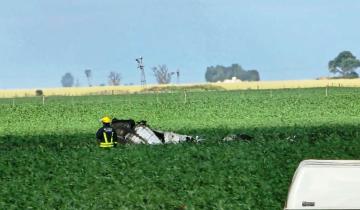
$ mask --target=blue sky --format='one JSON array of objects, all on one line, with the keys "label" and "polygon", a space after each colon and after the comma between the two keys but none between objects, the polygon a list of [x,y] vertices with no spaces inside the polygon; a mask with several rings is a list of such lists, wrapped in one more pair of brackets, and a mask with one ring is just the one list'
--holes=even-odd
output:
[{"label": "blue sky", "polygon": [[357,24],[360,19],[360,1],[354,0],[246,0],[116,0],[63,0],[59,1],[37,0],[0,1],[0,89],[23,88],[60,87],[61,76],[70,71],[84,87],[87,83],[84,70],[92,68],[94,84],[106,83],[110,71],[120,72],[123,78],[122,83],[130,83],[139,84],[140,75],[136,67],[135,57],[143,56],[148,83],[156,83],[150,68],[160,64],[165,64],[172,70],[181,69],[181,83],[205,82],[204,75],[207,66],[216,65],[230,65],[237,62],[246,69],[258,69],[262,80],[310,79],[322,76],[328,76],[327,63],[343,50],[350,50],[360,58],[360,28]]}]

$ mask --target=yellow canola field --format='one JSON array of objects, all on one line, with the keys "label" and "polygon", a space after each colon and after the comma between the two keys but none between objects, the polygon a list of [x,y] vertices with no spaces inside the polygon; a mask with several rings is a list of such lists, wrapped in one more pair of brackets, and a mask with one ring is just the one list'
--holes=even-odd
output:
[{"label": "yellow canola field", "polygon": [[297,88],[304,88],[327,87],[360,87],[360,79],[334,79],[332,80],[299,80],[277,81],[270,81],[248,82],[226,83],[215,83],[215,85],[222,87],[227,90],[260,89],[279,89],[292,88],[290,89]]},{"label": "yellow canola field", "polygon": [[[209,88],[214,87],[214,89],[236,90],[257,89],[274,89],[297,88],[330,87],[360,87],[360,79],[337,79],[333,80],[300,80],[278,81],[269,81],[247,82],[225,83],[209,83],[195,84],[173,85],[149,85],[145,87],[139,86],[112,86],[90,87],[55,88],[44,88],[42,89],[44,96],[72,96],[95,95],[107,95],[118,94],[135,93],[148,90],[156,90],[156,88],[164,88],[171,87],[189,89],[194,86],[199,87],[203,86]],[[36,96],[36,91],[41,89],[8,89],[10,90],[0,90],[0,98],[4,98],[27,97]]]},{"label": "yellow canola field", "polygon": [[0,90],[0,98],[4,98],[25,97],[29,97],[36,96],[36,90],[43,90],[43,95],[48,96],[72,96],[95,95],[99,95],[118,94],[133,93],[141,91],[143,88],[139,86],[100,86],[98,87],[82,87],[60,88],[46,88],[40,89],[42,88],[32,89],[18,89]]}]

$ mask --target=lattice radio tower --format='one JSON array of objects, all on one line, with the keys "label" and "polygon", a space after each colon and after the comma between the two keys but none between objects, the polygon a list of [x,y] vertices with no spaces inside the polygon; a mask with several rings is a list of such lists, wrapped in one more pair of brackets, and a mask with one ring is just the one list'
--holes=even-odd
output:
[{"label": "lattice radio tower", "polygon": [[136,59],[137,64],[138,62],[138,67],[136,67],[140,70],[141,74],[141,77],[140,82],[141,80],[141,85],[144,86],[146,85],[146,80],[145,75],[143,62],[143,58],[141,57],[140,57]]}]

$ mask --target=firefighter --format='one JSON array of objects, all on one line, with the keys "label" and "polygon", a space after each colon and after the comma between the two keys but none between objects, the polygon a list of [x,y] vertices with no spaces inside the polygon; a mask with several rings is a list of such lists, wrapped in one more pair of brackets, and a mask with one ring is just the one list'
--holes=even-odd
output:
[{"label": "firefighter", "polygon": [[101,148],[108,148],[115,147],[117,144],[117,136],[116,132],[111,126],[111,118],[107,116],[103,117],[101,120],[102,124],[103,122],[103,127],[102,127],[97,131],[96,136],[98,143]]}]

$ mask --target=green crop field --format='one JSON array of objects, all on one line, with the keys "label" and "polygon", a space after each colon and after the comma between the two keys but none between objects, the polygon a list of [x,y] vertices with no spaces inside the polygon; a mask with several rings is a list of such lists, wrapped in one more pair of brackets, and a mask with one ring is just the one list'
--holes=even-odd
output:
[{"label": "green crop field", "polygon": [[[154,94],[72,97],[47,97],[44,104],[41,98],[0,99],[0,209],[241,209],[268,210],[283,209],[292,176],[299,162],[304,159],[360,159],[360,89],[352,88],[331,88],[325,97],[325,88],[318,89],[219,91],[187,92],[186,96],[183,92]],[[201,143],[186,143],[175,145],[124,145],[108,150],[101,149],[96,146],[94,137],[96,130],[101,126],[98,119],[105,115],[125,119],[146,120],[151,127],[159,129],[200,136],[206,139]],[[230,133],[246,133],[255,137],[251,142],[221,142],[222,137]]]}]

